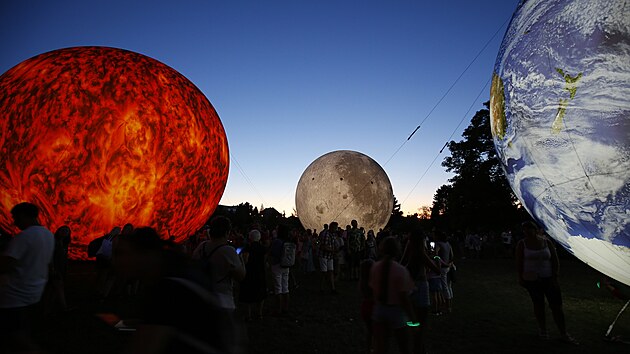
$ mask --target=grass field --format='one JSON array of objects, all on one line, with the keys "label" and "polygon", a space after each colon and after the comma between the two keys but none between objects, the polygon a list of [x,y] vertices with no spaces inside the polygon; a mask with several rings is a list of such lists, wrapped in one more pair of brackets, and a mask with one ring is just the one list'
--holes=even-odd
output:
[{"label": "grass field", "polygon": [[[568,330],[581,344],[577,347],[557,340],[557,332],[549,314],[548,325],[552,339],[548,341],[538,339],[530,301],[525,291],[517,285],[512,259],[464,260],[459,261],[453,314],[431,318],[427,325],[430,353],[630,353],[630,346],[603,341],[603,335],[623,304],[620,300],[614,299],[607,291],[596,286],[601,276],[583,263],[573,260],[562,260],[560,281],[563,292],[564,305]],[[338,295],[320,294],[317,274],[309,276],[299,275],[300,287],[292,292],[290,316],[284,319],[267,315],[262,320],[246,323],[251,353],[366,353],[364,326],[358,315],[360,299],[356,282],[340,281]],[[78,262],[71,265],[68,289],[69,301],[78,308],[65,314],[45,318],[39,339],[43,346],[53,353],[118,353],[129,338],[129,334],[115,331],[102,323],[92,315],[97,312],[115,310],[111,305],[94,305],[91,295],[94,277],[89,264]],[[613,333],[623,335],[627,340],[630,336],[630,310],[620,318]],[[276,308],[272,298],[268,300],[266,314]]]}]

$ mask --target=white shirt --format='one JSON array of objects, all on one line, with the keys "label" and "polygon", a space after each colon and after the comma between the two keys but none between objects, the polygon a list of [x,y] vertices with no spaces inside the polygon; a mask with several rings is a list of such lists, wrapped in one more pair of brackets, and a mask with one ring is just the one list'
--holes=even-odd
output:
[{"label": "white shirt", "polygon": [[[200,244],[193,253],[193,259],[201,259],[210,255],[210,259],[212,274],[209,275],[212,282],[212,292],[218,302],[218,306],[227,309],[234,310],[236,307],[233,294],[233,280],[230,274],[231,268],[245,268],[234,248],[228,245],[221,246],[211,241],[207,241]],[[216,251],[210,254],[216,247]]]},{"label": "white shirt", "polygon": [[524,242],[523,272],[529,275],[537,274],[537,277],[543,278],[552,277],[552,266],[551,259],[552,257],[551,252],[545,240],[545,247],[539,250],[532,250],[528,248]]},{"label": "white shirt", "polygon": [[31,305],[39,302],[48,279],[48,267],[52,260],[54,249],[54,236],[49,230],[42,226],[30,226],[21,232],[12,239],[3,255],[16,259],[15,267],[8,273],[4,274],[0,277],[0,308],[13,308]]}]

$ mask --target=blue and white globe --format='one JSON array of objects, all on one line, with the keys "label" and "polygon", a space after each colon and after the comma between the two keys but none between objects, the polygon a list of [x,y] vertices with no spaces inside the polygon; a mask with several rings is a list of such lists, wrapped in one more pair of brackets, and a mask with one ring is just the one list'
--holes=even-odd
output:
[{"label": "blue and white globe", "polygon": [[622,0],[529,0],[520,2],[501,45],[494,70],[491,92],[491,124],[495,145],[512,189],[530,214],[543,225],[549,234],[576,256],[594,268],[630,286],[630,2]]}]

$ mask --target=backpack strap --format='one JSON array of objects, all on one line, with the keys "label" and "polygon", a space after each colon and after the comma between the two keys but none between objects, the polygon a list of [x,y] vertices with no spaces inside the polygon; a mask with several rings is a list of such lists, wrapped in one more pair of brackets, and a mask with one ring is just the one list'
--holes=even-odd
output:
[{"label": "backpack strap", "polygon": [[207,247],[206,247],[209,241],[206,241],[202,249],[202,258],[207,259],[205,258],[210,258],[218,249],[224,246],[228,246],[228,244],[223,244],[219,245],[213,249],[210,253],[206,255],[206,251]]},{"label": "backpack strap", "polygon": [[[228,246],[228,244],[222,244],[215,247],[210,253],[206,255],[205,253],[207,246],[208,241],[205,241],[207,242],[203,245],[202,252],[202,258],[208,261],[209,261],[210,258],[216,251],[224,246]],[[221,279],[217,281],[216,282],[216,283],[220,283],[224,281],[230,277],[229,274],[228,275]]]}]

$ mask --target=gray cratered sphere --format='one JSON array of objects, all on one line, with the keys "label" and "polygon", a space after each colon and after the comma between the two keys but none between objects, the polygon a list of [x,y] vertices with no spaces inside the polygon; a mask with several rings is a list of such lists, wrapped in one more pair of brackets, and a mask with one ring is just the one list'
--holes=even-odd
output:
[{"label": "gray cratered sphere", "polygon": [[393,209],[393,193],[390,181],[387,175],[380,165],[368,156],[358,152],[345,150],[341,150],[328,153],[318,158],[308,166],[302,175],[298,183],[296,193],[296,211],[303,226],[307,229],[313,229],[322,230],[324,224],[329,224],[333,221],[337,222],[342,229],[353,220],[357,220],[359,226],[376,232],[387,224]]}]

